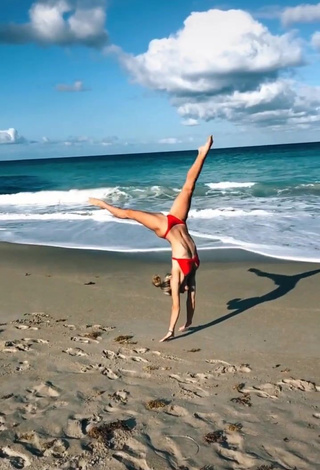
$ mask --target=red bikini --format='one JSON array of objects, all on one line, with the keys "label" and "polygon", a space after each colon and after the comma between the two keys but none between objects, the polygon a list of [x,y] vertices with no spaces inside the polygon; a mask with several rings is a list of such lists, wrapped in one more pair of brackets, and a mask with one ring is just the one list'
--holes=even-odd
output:
[{"label": "red bikini", "polygon": [[[200,261],[198,255],[196,255],[192,258],[176,258],[172,257],[172,259],[177,261],[184,275],[185,276],[189,275],[192,271],[194,267],[198,268],[200,264]],[[166,238],[170,230],[176,225],[181,225],[181,224],[185,225],[185,222],[178,218],[170,214],[168,215],[167,216],[168,224],[167,229],[163,237],[161,238]]]},{"label": "red bikini", "polygon": [[185,277],[191,273],[195,265],[196,269],[198,269],[200,265],[200,261],[198,255],[196,255],[192,258],[182,258],[180,259],[172,257],[172,259],[177,261]]},{"label": "red bikini", "polygon": [[178,218],[170,214],[168,214],[167,217],[168,222],[167,229],[165,233],[161,238],[166,238],[167,235],[173,226],[182,224],[185,225],[185,222]]}]

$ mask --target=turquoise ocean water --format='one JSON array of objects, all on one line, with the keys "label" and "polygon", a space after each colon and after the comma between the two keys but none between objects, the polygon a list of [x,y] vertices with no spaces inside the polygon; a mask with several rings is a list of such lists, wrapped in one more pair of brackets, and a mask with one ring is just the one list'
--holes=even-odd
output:
[{"label": "turquoise ocean water", "polygon": [[[118,206],[150,211],[168,212],[174,199],[182,185],[187,171],[196,155],[196,151],[178,152],[20,161],[0,162],[0,241],[34,244],[131,252],[169,250],[168,243],[132,221],[114,219],[108,212],[88,205],[88,196],[98,197]],[[196,187],[188,221],[189,229],[200,250],[209,250],[239,247],[249,251],[284,259],[320,261],[320,143],[226,149],[212,149]]]}]

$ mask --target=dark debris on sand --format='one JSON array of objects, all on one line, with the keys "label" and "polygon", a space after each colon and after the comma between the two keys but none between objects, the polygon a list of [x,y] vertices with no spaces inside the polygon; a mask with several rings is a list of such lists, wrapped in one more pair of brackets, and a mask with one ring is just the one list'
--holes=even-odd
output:
[{"label": "dark debris on sand", "polygon": [[243,396],[234,398],[231,399],[232,402],[246,406],[250,407],[252,406],[251,399],[250,395],[248,394],[243,394]]},{"label": "dark debris on sand", "polygon": [[152,400],[146,403],[146,408],[149,410],[156,410],[165,408],[169,403],[168,401],[159,399],[154,399],[156,400]]},{"label": "dark debris on sand", "polygon": [[227,444],[227,438],[223,430],[218,430],[207,434],[204,436],[204,440],[209,443],[216,443],[223,444]]},{"label": "dark debris on sand", "polygon": [[108,423],[104,423],[99,426],[93,426],[88,432],[88,436],[94,439],[96,439],[103,443],[106,447],[111,448],[115,448],[117,445],[116,440],[121,436],[129,436],[134,428],[135,423],[130,422],[133,420],[120,421],[122,420],[118,420],[113,422]]},{"label": "dark debris on sand", "polygon": [[138,343],[130,340],[134,337],[131,335],[120,335],[113,340],[121,344],[131,344],[133,345]]}]

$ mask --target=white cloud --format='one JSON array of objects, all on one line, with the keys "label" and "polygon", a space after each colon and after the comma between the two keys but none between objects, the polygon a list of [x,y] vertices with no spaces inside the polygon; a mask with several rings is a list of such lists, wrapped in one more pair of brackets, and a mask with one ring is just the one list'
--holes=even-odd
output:
[{"label": "white cloud", "polygon": [[22,44],[27,43],[35,43],[42,46],[57,45],[83,45],[89,47],[102,48],[106,44],[108,36],[105,27],[106,13],[103,1],[95,0],[90,3],[79,0],[49,0],[43,1],[39,0],[31,5],[29,12],[30,22],[23,24],[17,24],[13,23],[0,25],[0,43]]},{"label": "white cloud", "polygon": [[[59,145],[70,146],[80,146],[84,145],[101,146],[110,146],[119,144],[120,140],[117,136],[111,136],[98,139],[86,136],[70,136],[65,139],[61,140],[48,138],[49,137],[43,136],[41,142],[43,144]],[[123,141],[121,141],[121,145],[123,145]]]},{"label": "white cloud", "polygon": [[25,137],[20,136],[17,130],[13,128],[10,128],[6,130],[0,130],[0,144],[14,144],[25,143],[26,141]]},{"label": "white cloud", "polygon": [[189,118],[182,121],[182,123],[183,125],[188,126],[197,126],[199,124],[197,119]]},{"label": "white cloud", "polygon": [[121,61],[137,82],[154,89],[166,91],[171,94],[178,96],[199,95],[206,96],[237,89],[252,89],[263,80],[274,78],[280,71],[288,67],[302,64],[302,51],[299,43],[290,33],[279,36],[272,35],[265,26],[255,20],[246,12],[239,10],[220,11],[215,9],[205,12],[193,13],[185,20],[183,29],[167,38],[151,41],[147,52],[136,56],[125,54],[120,55]]},{"label": "white cloud", "polygon": [[66,146],[79,145],[85,144],[83,143],[89,144],[93,143],[92,139],[91,139],[86,136],[78,136],[74,137],[70,137],[64,141],[63,140],[63,144]]},{"label": "white cloud", "polygon": [[85,88],[82,81],[75,81],[72,85],[64,84],[57,84],[55,88],[57,91],[62,92],[79,92],[88,91],[88,88]]},{"label": "white cloud", "polygon": [[207,121],[214,119],[226,119],[236,123],[247,124],[251,124],[263,127],[278,127],[302,123],[307,127],[317,122],[320,122],[320,87],[302,87],[293,81],[285,80],[277,80],[279,81],[267,84],[263,84],[257,89],[253,91],[240,92],[238,91],[226,96],[221,95],[209,98],[205,103],[195,101],[182,104],[178,108],[178,112],[183,116],[195,116],[199,119]]},{"label": "white cloud", "polygon": [[136,56],[124,53],[116,47],[113,51],[136,82],[144,86],[167,93],[183,119],[182,123],[186,125],[195,124],[199,120],[223,119],[238,124],[252,124],[263,127],[269,126],[274,128],[298,123],[308,126],[318,121],[320,106],[320,97],[318,89],[311,88],[307,90],[294,81],[284,78],[292,74],[293,69],[304,64],[302,42],[292,33],[280,35],[274,35],[262,24],[256,20],[248,13],[241,10],[231,10],[225,11],[215,9],[204,12],[192,13],[185,21],[182,29],[166,38],[151,41],[146,52]]},{"label": "white cloud", "polygon": [[182,142],[178,139],[173,137],[168,137],[170,138],[164,138],[159,140],[158,143],[161,144],[174,145]]},{"label": "white cloud", "polygon": [[320,52],[320,32],[317,32],[313,34],[311,41],[312,46]]},{"label": "white cloud", "polygon": [[307,23],[316,22],[320,21],[320,3],[316,4],[302,4],[295,7],[291,7],[284,9],[281,15],[281,19],[282,23],[286,26],[296,23]]}]

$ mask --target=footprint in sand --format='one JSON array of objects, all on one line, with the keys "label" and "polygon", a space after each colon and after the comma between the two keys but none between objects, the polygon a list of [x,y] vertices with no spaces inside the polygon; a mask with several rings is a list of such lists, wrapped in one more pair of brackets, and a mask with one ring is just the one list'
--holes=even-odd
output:
[{"label": "footprint in sand", "polygon": [[[70,338],[72,339],[70,340],[77,342],[90,344],[91,343],[95,343],[99,344],[99,341],[97,339],[86,336],[75,336]],[[100,336],[99,339],[101,339]]]},{"label": "footprint in sand", "polygon": [[135,348],[137,349],[133,349],[133,353],[134,352],[138,354],[144,354],[148,352],[150,350],[147,348]]},{"label": "footprint in sand", "polygon": [[28,391],[37,397],[49,397],[54,398],[59,396],[60,394],[57,388],[50,382],[44,382],[46,383],[41,383],[38,385],[30,389],[28,389]]},{"label": "footprint in sand", "polygon": [[165,413],[176,417],[184,417],[189,416],[189,413],[187,409],[181,406],[177,405],[170,405],[166,411],[165,409]]},{"label": "footprint in sand", "polygon": [[[125,451],[119,450],[113,453],[113,458],[122,463],[126,469],[150,470],[150,467],[147,462],[146,457],[146,450],[143,445],[136,440],[131,439],[130,446],[127,444],[125,447]],[[126,444],[125,439],[123,444]]]},{"label": "footprint in sand", "polygon": [[103,350],[102,352],[105,357],[110,360],[111,360],[115,359],[119,357],[118,353],[115,352],[110,350]]},{"label": "footprint in sand", "polygon": [[146,359],[139,356],[132,356],[130,355],[128,356],[122,353],[118,352],[117,353],[113,351],[109,350],[103,350],[103,354],[107,359],[112,360],[116,359],[127,360],[131,360],[135,362],[142,362],[147,363],[150,362]]},{"label": "footprint in sand", "polygon": [[241,373],[250,373],[252,369],[251,368],[249,364],[233,365],[221,360],[217,360],[211,359],[205,361],[210,364],[216,365],[214,372],[219,374],[232,373],[240,372]]},{"label": "footprint in sand", "polygon": [[63,430],[64,433],[66,437],[70,438],[79,439],[83,438],[84,436],[83,428],[81,420],[73,418],[69,418],[66,426]]},{"label": "footprint in sand", "polygon": [[88,356],[88,354],[80,348],[66,348],[68,349],[61,351],[68,354],[71,356],[80,356],[78,357]]},{"label": "footprint in sand", "polygon": [[224,447],[220,445],[216,450],[217,454],[224,458],[224,459],[228,461],[233,462],[238,466],[235,468],[251,468],[257,464],[257,460],[245,452],[241,449],[236,449],[236,446],[229,447],[231,448]]},{"label": "footprint in sand", "polygon": [[120,376],[115,373],[115,372],[111,370],[113,369],[105,368],[102,370],[101,371],[102,375],[103,375],[107,376],[110,380],[114,380],[119,379]]},{"label": "footprint in sand", "polygon": [[62,326],[71,330],[75,330],[76,328],[76,326],[72,324],[65,324]]},{"label": "footprint in sand", "polygon": [[194,384],[198,382],[199,381],[189,376],[183,377],[177,374],[170,374],[169,377],[179,382],[179,383],[188,384]]},{"label": "footprint in sand", "polygon": [[11,323],[13,323],[22,324],[30,326],[38,326],[44,324],[47,326],[53,318],[49,315],[44,313],[45,312],[35,312],[33,313],[25,313],[24,316],[27,317],[23,319],[19,319]]},{"label": "footprint in sand", "polygon": [[316,391],[319,392],[320,390],[320,386],[316,385],[314,382],[308,381],[301,379],[296,379],[290,378],[288,379],[283,379],[282,381],[278,382],[278,385],[284,385],[288,386],[291,390],[298,390],[306,392]]},{"label": "footprint in sand", "polygon": [[45,339],[37,338],[39,339],[29,338],[23,338],[22,341],[24,341],[28,343],[41,344],[49,344],[49,341]]},{"label": "footprint in sand", "polygon": [[120,376],[111,369],[104,366],[105,365],[99,364],[91,364],[81,368],[81,372],[84,373],[98,371],[103,375],[107,376],[110,380],[115,380],[120,378]]},{"label": "footprint in sand", "polygon": [[65,456],[67,452],[69,445],[66,440],[58,439],[49,440],[47,439],[41,439],[39,435],[36,432],[32,431],[31,432],[21,433],[16,433],[16,442],[17,442],[25,446],[28,451],[35,455],[48,457],[52,456],[55,458],[61,458]]},{"label": "footprint in sand", "polygon": [[90,328],[103,331],[109,332],[115,329],[117,327],[111,326],[103,326],[99,324],[93,324],[95,325],[88,324],[87,323],[86,328]]},{"label": "footprint in sand", "polygon": [[128,401],[128,397],[130,394],[128,391],[124,390],[119,390],[115,392],[114,392],[111,398],[118,402],[125,403],[125,405]]},{"label": "footprint in sand", "polygon": [[210,396],[210,393],[197,386],[193,385],[185,385],[179,384],[181,391],[182,395],[186,396],[190,398],[196,398],[194,397],[201,398]]},{"label": "footprint in sand", "polygon": [[206,442],[213,447],[214,451],[225,460],[229,462],[233,462],[236,464],[236,468],[251,468],[258,463],[257,462],[256,458],[248,454],[244,450],[244,439],[241,434],[242,426],[240,423],[236,424],[225,423],[219,415],[211,414],[196,413],[194,416],[208,423],[214,424],[215,426],[221,426],[222,429],[211,432],[204,437]]},{"label": "footprint in sand", "polygon": [[1,414],[0,417],[0,432],[5,431],[7,429],[5,421],[5,419],[4,415]]},{"label": "footprint in sand", "polygon": [[146,363],[150,362],[146,359],[139,356],[130,356],[127,358],[135,362],[140,362]]},{"label": "footprint in sand", "polygon": [[18,452],[13,450],[8,446],[6,447],[0,447],[0,458],[2,458],[9,461],[13,467],[19,469],[27,467],[31,465],[31,462],[27,455],[23,454],[22,452]]},{"label": "footprint in sand", "polygon": [[1,341],[0,344],[0,350],[1,352],[14,353],[20,351],[22,351],[27,352],[31,350],[30,345],[25,343],[20,340],[10,340],[8,341]]},{"label": "footprint in sand", "polygon": [[278,385],[270,383],[267,383],[262,385],[249,387],[244,387],[240,389],[241,393],[246,394],[251,393],[255,393],[258,397],[265,398],[277,399],[278,398],[280,394],[282,389],[280,385]]},{"label": "footprint in sand", "polygon": [[15,326],[16,329],[23,330],[28,330],[26,329],[37,331],[35,330],[39,330],[39,328],[38,327],[22,324],[20,325]]},{"label": "footprint in sand", "polygon": [[120,369],[119,370],[120,374],[125,377],[138,378],[150,378],[150,374],[148,373],[140,372],[136,370]]}]

